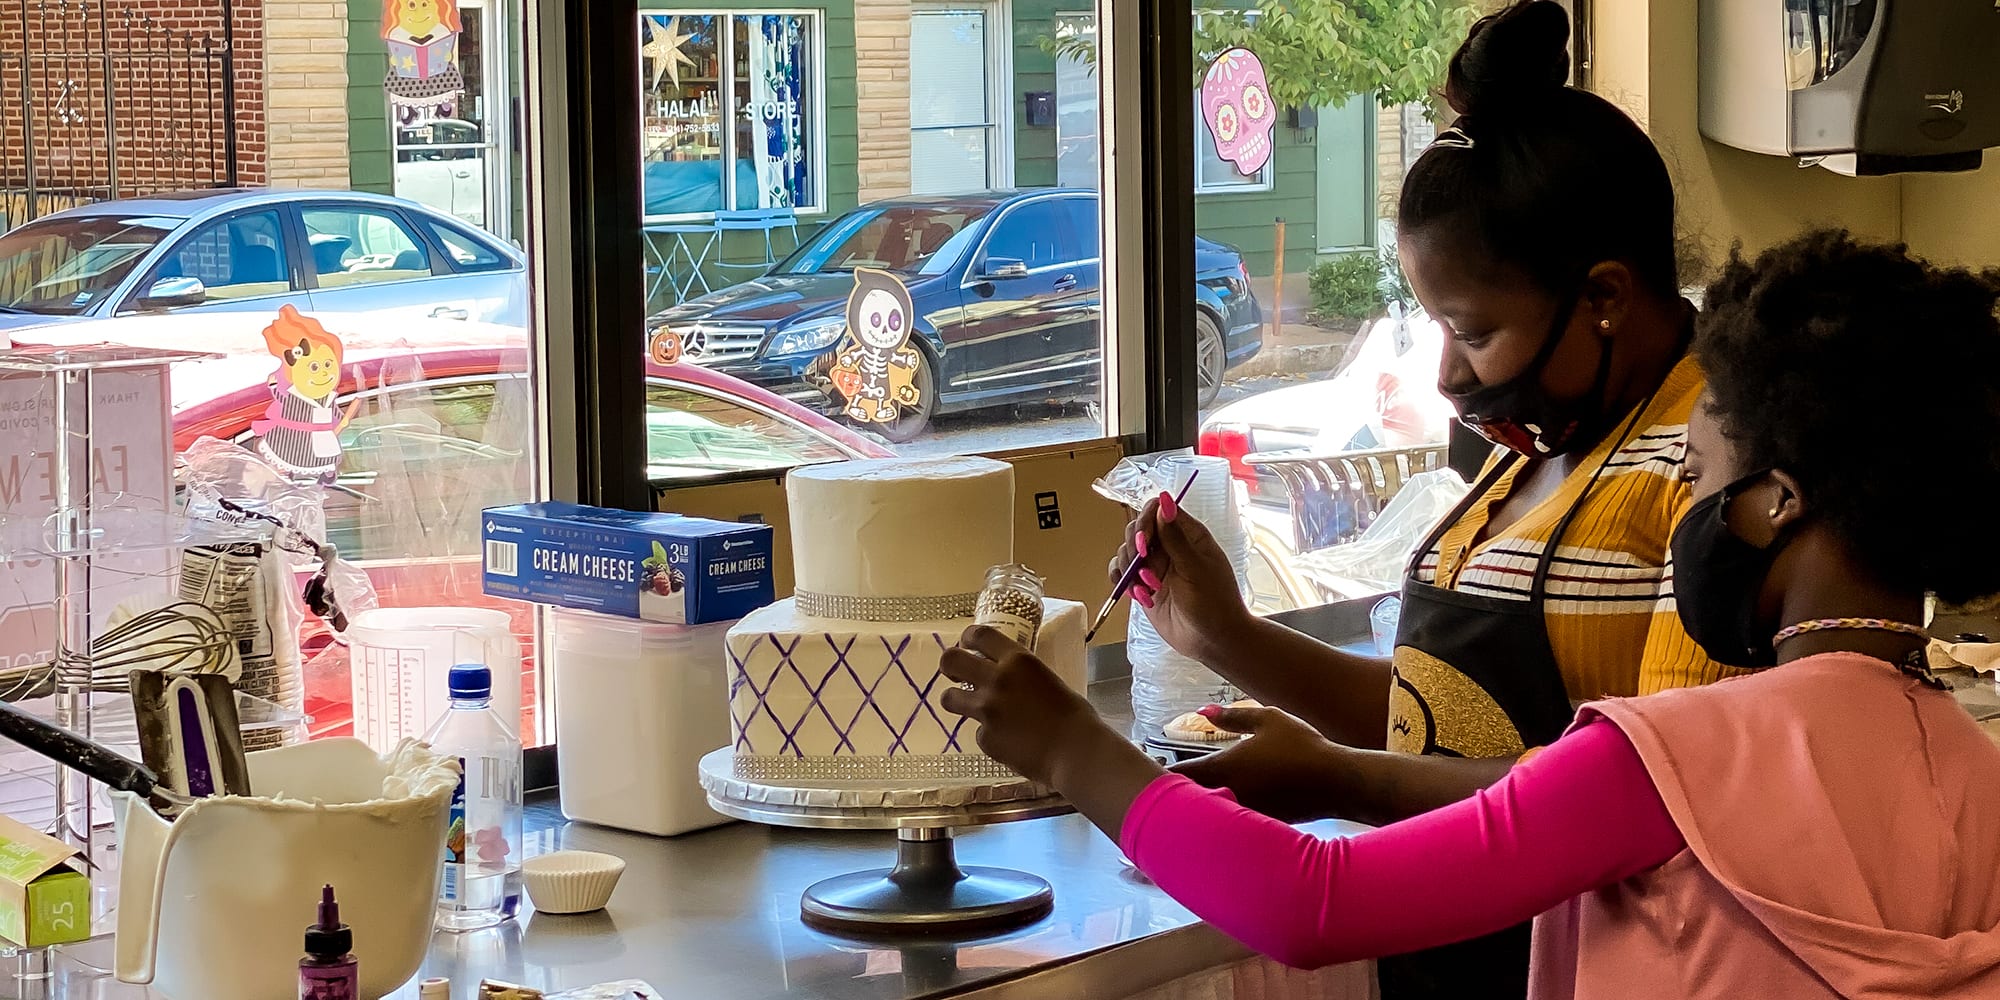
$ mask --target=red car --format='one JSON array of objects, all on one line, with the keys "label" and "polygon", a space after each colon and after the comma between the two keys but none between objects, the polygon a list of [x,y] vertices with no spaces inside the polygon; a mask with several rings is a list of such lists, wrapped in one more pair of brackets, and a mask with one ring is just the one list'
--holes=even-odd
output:
[{"label": "red car", "polygon": [[[343,338],[336,409],[348,417],[338,436],[340,460],[325,502],[327,541],[367,571],[384,607],[473,606],[506,609],[524,640],[524,734],[534,730],[534,608],[482,594],[479,519],[482,510],[530,498],[537,465],[532,449],[537,411],[526,336],[519,329],[448,320],[395,321],[387,331],[378,318],[319,315],[323,327]],[[879,442],[731,376],[690,364],[661,365],[648,360],[648,474],[659,481],[893,454]],[[179,365],[173,373],[174,445],[178,452],[204,436],[255,446],[254,424],[271,408],[277,359],[266,353],[263,331],[273,318],[254,314],[131,317],[65,329],[64,343],[104,342],[213,350],[223,357]],[[307,705],[314,736],[345,735],[351,730],[352,706],[346,651],[316,619],[306,629]]]}]

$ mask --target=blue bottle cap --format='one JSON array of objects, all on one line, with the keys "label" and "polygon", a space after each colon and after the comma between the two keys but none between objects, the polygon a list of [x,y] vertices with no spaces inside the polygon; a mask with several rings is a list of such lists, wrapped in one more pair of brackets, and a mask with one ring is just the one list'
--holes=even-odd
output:
[{"label": "blue bottle cap", "polygon": [[491,697],[491,672],[487,666],[475,664],[453,666],[449,673],[448,685],[450,697],[457,699],[483,699]]}]

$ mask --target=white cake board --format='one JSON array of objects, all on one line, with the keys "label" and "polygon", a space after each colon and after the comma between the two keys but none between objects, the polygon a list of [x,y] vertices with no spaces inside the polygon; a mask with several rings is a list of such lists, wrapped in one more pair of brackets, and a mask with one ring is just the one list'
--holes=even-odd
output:
[{"label": "white cake board", "polygon": [[995,868],[960,868],[955,861],[950,829],[1049,817],[1073,812],[1073,807],[1045,787],[1022,779],[946,782],[930,787],[870,787],[860,783],[837,783],[801,788],[748,781],[734,776],[734,751],[726,748],[703,757],[698,773],[712,808],[726,816],[767,825],[811,829],[896,830],[898,847],[897,866],[839,876],[810,886],[802,897],[801,916],[808,925],[835,933],[873,937],[948,932],[1000,931],[1041,919],[1053,908],[1053,890],[1045,880],[1027,873]]}]

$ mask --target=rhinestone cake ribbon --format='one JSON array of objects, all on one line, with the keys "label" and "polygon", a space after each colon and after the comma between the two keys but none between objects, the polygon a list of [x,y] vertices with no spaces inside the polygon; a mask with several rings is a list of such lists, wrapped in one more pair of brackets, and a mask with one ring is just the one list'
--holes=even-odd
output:
[{"label": "rhinestone cake ribbon", "polygon": [[885,622],[920,622],[943,621],[973,617],[979,592],[929,597],[858,597],[823,594],[797,589],[794,595],[796,606],[801,613],[809,617],[850,621]]},{"label": "rhinestone cake ribbon", "polygon": [[1013,771],[983,754],[972,753],[936,755],[856,756],[755,756],[738,751],[734,758],[733,768],[736,778],[751,781],[833,781],[892,782],[931,779],[1000,779],[1017,777]]}]

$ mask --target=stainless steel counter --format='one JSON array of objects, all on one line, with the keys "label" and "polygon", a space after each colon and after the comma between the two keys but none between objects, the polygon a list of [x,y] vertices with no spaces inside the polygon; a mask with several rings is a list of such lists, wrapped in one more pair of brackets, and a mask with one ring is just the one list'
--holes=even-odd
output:
[{"label": "stainless steel counter", "polygon": [[[739,824],[665,840],[564,822],[552,797],[530,806],[528,852],[574,849],[603,851],[625,858],[629,865],[607,912],[583,916],[523,915],[515,924],[465,935],[438,935],[423,975],[450,977],[455,998],[471,998],[480,978],[495,978],[546,990],[631,978],[647,980],[673,998],[892,1000],[967,995],[996,1000],[1020,996],[1125,996],[1244,959],[1249,952],[1210,929],[1122,863],[1117,848],[1082,818],[1071,816],[965,831],[958,838],[959,862],[1023,869],[1048,879],[1055,891],[1055,912],[1025,929],[1001,937],[865,943],[808,930],[799,919],[799,896],[812,882],[851,871],[890,865],[895,838],[889,833],[796,831]],[[1126,683],[1120,679],[1093,686],[1093,700],[1115,723],[1130,722]],[[1308,828],[1330,836],[1361,827],[1328,822]],[[394,995],[397,1000],[415,1000],[414,985]]]}]

